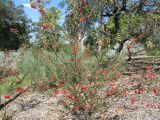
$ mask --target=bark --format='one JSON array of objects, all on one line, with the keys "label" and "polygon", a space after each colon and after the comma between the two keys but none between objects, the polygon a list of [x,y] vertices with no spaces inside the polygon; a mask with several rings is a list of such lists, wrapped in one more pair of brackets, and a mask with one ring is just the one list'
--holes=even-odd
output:
[{"label": "bark", "polygon": [[88,36],[89,35],[87,35],[82,38],[82,36],[83,35],[79,34],[78,40],[80,44],[81,52],[84,52],[85,48],[84,43]]}]

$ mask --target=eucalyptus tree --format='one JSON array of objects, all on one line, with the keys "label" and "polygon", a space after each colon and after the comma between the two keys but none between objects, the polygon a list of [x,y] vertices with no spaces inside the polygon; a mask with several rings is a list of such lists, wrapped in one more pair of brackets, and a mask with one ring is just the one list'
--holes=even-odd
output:
[{"label": "eucalyptus tree", "polygon": [[22,6],[18,6],[16,7],[12,0],[4,0],[0,1],[0,35],[0,49],[5,49],[3,48],[10,49],[18,49],[22,43],[28,43],[29,41],[28,42],[29,37],[30,27],[31,20],[28,19],[25,14]]},{"label": "eucalyptus tree", "polygon": [[[102,38],[106,44],[106,46],[111,46],[117,43],[117,42],[123,45],[123,43],[131,37],[135,39],[138,35],[143,34],[143,37],[141,41],[148,43],[149,40],[151,42],[158,41],[156,35],[157,37],[156,31],[158,31],[159,27],[159,9],[160,1],[156,0],[70,0],[72,1],[66,0],[66,2],[68,5],[68,9],[69,13],[66,17],[65,21],[67,25],[67,29],[71,36],[75,38],[78,38],[78,34],[81,33],[83,37],[84,36],[88,34],[91,35],[91,33],[95,35],[100,39]],[[121,51],[122,47],[122,45],[120,49],[119,51]]]}]

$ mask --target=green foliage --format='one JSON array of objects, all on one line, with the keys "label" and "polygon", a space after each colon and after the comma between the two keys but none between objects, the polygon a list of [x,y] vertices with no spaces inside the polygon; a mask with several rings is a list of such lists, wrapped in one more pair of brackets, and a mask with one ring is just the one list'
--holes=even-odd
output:
[{"label": "green foliage", "polygon": [[30,79],[26,77],[24,78],[21,84],[16,84],[19,83],[24,76],[25,75],[20,74],[15,76],[14,76],[4,79],[6,81],[0,84],[1,88],[0,94],[7,94],[8,93],[13,94],[14,93],[16,88],[21,87],[22,87],[22,88],[27,86],[31,84],[33,84],[33,83],[32,79]]},{"label": "green foliage", "polygon": [[27,41],[29,37],[29,24],[27,24],[31,21],[25,16],[22,6],[15,7],[14,2],[13,4],[12,0],[8,0],[4,1],[0,1],[0,13],[2,13],[0,19],[0,39],[1,37],[0,44],[0,49],[5,49],[3,48],[12,49],[18,49],[22,43],[27,43],[30,41]]},{"label": "green foliage", "polygon": [[34,82],[38,80],[48,80],[54,70],[54,65],[49,63],[49,60],[47,56],[50,54],[46,51],[46,50],[38,48],[34,47],[36,48],[32,47],[34,48],[27,49],[26,52],[25,50],[22,56],[21,57],[21,61],[19,66],[20,68],[21,74],[26,75],[27,75],[26,77],[30,79]]},{"label": "green foliage", "polygon": [[62,40],[61,38],[62,34],[61,36],[60,26],[58,25],[58,21],[60,18],[60,13],[61,13],[57,8],[53,7],[52,7],[46,11],[48,12],[46,13],[45,14],[41,16],[40,20],[37,25],[38,26],[37,33],[37,38],[38,36],[37,41],[38,39],[37,43],[42,47],[51,51],[55,50],[56,51],[60,48],[57,48],[58,44],[59,44],[61,43],[57,43]]},{"label": "green foliage", "polygon": [[147,50],[147,54],[153,56],[160,56],[160,48],[159,47],[156,47],[152,48],[148,48]]},{"label": "green foliage", "polygon": [[[144,34],[143,42],[145,43],[147,38],[148,37],[152,37],[153,42],[156,38],[155,35],[155,31],[158,31],[159,21],[158,9],[159,1],[157,0],[155,2],[155,4],[150,4],[151,2],[150,0],[144,1],[142,5],[140,1],[128,1],[124,0],[120,1],[115,1],[107,0],[109,1],[101,0],[83,0],[86,4],[86,6],[82,6],[84,5],[79,1],[75,2],[76,1],[70,1],[66,0],[68,4],[69,13],[66,17],[65,22],[67,27],[67,31],[71,36],[75,36],[73,38],[77,37],[77,31],[82,34],[82,36],[86,34],[93,35],[95,31],[96,32],[98,39],[96,40],[103,38],[106,42],[110,41],[110,44],[113,45],[117,42],[124,42],[122,41],[128,38],[128,36],[135,37],[142,33]],[[81,23],[78,21],[80,18],[84,18],[84,22]],[[87,43],[92,43],[93,39],[88,39],[89,42]],[[92,26],[96,27],[98,29],[92,29],[91,30]]]}]

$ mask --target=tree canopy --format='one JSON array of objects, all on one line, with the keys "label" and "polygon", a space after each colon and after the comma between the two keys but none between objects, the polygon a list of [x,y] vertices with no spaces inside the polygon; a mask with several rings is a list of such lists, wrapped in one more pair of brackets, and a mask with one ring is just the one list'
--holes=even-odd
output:
[{"label": "tree canopy", "polygon": [[[146,46],[152,47],[160,45],[159,33],[160,19],[159,12],[160,0],[65,0],[60,4],[62,7],[67,6],[67,11],[65,12],[66,16],[64,20],[63,27],[57,23],[61,14],[56,8],[52,8],[48,10],[45,10],[45,5],[51,1],[49,0],[38,2],[35,0],[30,0],[32,8],[39,9],[42,15],[39,25],[42,27],[46,27],[45,31],[41,31],[42,35],[48,42],[49,45],[54,43],[50,41],[57,41],[59,37],[67,34],[67,38],[69,42],[76,41],[80,41],[84,44],[88,44],[92,46],[95,45],[98,40],[102,40],[107,48],[114,46],[118,41],[122,46],[124,42],[130,38],[135,39],[146,44]],[[62,32],[62,30],[66,34],[58,34]],[[85,41],[84,38],[88,38]]]},{"label": "tree canopy", "polygon": [[99,39],[103,38],[102,39],[109,44],[113,44],[116,42],[125,41],[129,36],[135,38],[139,35],[143,33],[143,39],[142,41],[146,43],[150,43],[152,42],[156,44],[159,43],[158,34],[160,22],[159,9],[160,11],[159,5],[160,7],[160,1],[156,0],[66,0],[66,2],[68,6],[68,10],[69,12],[65,20],[67,27],[67,29],[72,36],[77,35],[78,31],[82,33],[82,34],[97,35]]},{"label": "tree canopy", "polygon": [[18,6],[16,7],[12,0],[1,0],[0,3],[0,14],[1,12],[0,19],[0,49],[5,49],[14,50],[19,48],[22,43],[28,43],[29,35],[29,31],[30,27],[29,23],[32,21],[28,19],[25,14],[22,6]]}]

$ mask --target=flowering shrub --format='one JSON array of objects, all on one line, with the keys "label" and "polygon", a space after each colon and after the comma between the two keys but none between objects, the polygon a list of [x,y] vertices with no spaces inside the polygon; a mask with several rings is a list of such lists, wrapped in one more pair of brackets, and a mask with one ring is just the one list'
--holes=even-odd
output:
[{"label": "flowering shrub", "polygon": [[[79,51],[78,46],[74,47],[72,46],[73,48],[70,53],[72,61],[69,60],[70,65],[68,70],[67,63],[67,61],[63,63],[63,68],[62,65],[60,69],[64,71],[64,74],[59,75],[59,73],[56,73],[57,77],[55,81],[57,86],[55,90],[54,89],[54,93],[57,97],[62,94],[62,103],[67,110],[69,110],[78,117],[87,113],[89,117],[90,116],[96,111],[100,111],[101,108],[105,109],[105,110],[109,108],[114,102],[115,105],[114,99],[122,97],[129,97],[130,99],[130,104],[134,106],[135,104],[139,104],[139,102],[136,97],[135,95],[142,95],[152,88],[145,88],[144,86],[151,82],[150,81],[150,80],[154,81],[153,73],[152,75],[153,70],[151,66],[147,67],[148,73],[145,80],[143,77],[132,77],[131,80],[138,82],[135,86],[133,81],[131,84],[129,80],[125,83],[119,83],[120,78],[121,79],[127,79],[121,73],[116,70],[118,68],[117,66],[113,66],[109,69],[105,68],[101,68],[97,66],[87,68],[88,65],[85,62],[86,58],[88,61],[91,57],[85,56],[82,57],[79,53]],[[154,95],[158,95],[158,88],[156,89],[152,89],[151,91]],[[134,92],[134,96],[132,96],[128,95],[132,92]],[[148,107],[149,107],[148,103],[143,104]],[[79,58],[81,58],[81,63],[78,62]],[[138,83],[139,84],[143,85],[140,87],[138,87]],[[113,101],[111,103],[109,102],[112,98]]]},{"label": "flowering shrub", "polygon": [[[91,117],[95,112],[100,111],[108,110],[111,105],[116,104],[119,99],[127,97],[129,98],[129,104],[134,106],[139,103],[147,107],[153,107],[153,105],[143,100],[139,101],[136,96],[151,92],[154,96],[158,96],[160,94],[158,86],[152,84],[159,83],[159,79],[153,69],[152,66],[148,66],[146,72],[143,76],[131,76],[129,77],[122,74],[124,71],[119,72],[119,65],[111,65],[107,67],[103,67],[99,65],[99,59],[94,59],[91,64],[91,59],[95,58],[92,50],[86,49],[83,53],[81,50],[80,42],[75,39],[71,38],[69,35],[65,34],[70,41],[63,49],[63,47],[57,52],[53,52],[50,55],[47,51],[50,45],[46,44],[43,40],[47,38],[46,36],[42,36],[45,37],[40,39],[44,42],[44,48],[42,49],[38,46],[35,45],[32,49],[32,56],[27,59],[23,58],[22,63],[26,61],[29,63],[28,59],[30,59],[31,63],[29,66],[28,64],[23,68],[25,75],[29,71],[25,71],[28,65],[31,78],[34,82],[38,79],[42,79],[46,80],[49,87],[53,92],[56,97],[60,97],[62,101],[61,102],[68,111],[74,114],[78,119],[82,116],[87,114],[87,117]],[[43,15],[48,13],[43,6],[43,0],[38,0],[34,3],[31,3],[31,7],[35,9],[39,9],[39,12]],[[53,29],[53,25],[48,23],[44,23],[39,25],[40,31],[47,32]],[[80,0],[81,6],[82,7],[77,10],[80,15],[87,6],[85,0]],[[132,45],[136,43],[138,40],[143,38],[143,34],[140,34],[131,44],[127,46],[128,50],[132,49]],[[24,94],[27,90],[22,87],[16,87],[17,94]],[[79,19],[79,24],[83,23],[86,19],[82,15]],[[4,98],[8,100],[13,97],[10,95],[5,95]],[[5,54],[8,59],[11,55],[5,50]],[[12,28],[10,31],[16,34],[16,30]],[[28,85],[26,89],[32,88],[32,85]],[[55,48],[60,44],[55,43]],[[38,35],[36,39],[39,39]],[[36,59],[34,59],[33,61],[32,57]],[[55,53],[55,56],[52,54]],[[158,106],[157,104],[154,106]],[[22,82],[23,81],[17,81]]]},{"label": "flowering shrub", "polygon": [[[94,66],[89,66],[89,62],[91,58],[92,54],[87,50],[85,55],[81,54],[80,50],[79,45],[76,41],[69,47],[70,51],[70,58],[68,59],[60,59],[64,62],[60,63],[55,63],[57,68],[57,72],[54,72],[55,75],[54,79],[50,78],[53,82],[53,93],[54,93],[56,97],[62,96],[62,103],[66,109],[75,114],[77,118],[78,117],[87,113],[88,116],[90,116],[96,111],[100,111],[102,107],[104,109],[108,109],[111,105],[116,103],[116,98],[125,97],[129,97],[130,99],[130,104],[133,105],[138,104],[138,101],[137,101],[135,96],[131,96],[129,95],[132,91],[136,95],[143,95],[149,88],[146,89],[144,86],[148,84],[150,81],[148,80],[153,80],[153,76],[151,75],[150,75],[153,71],[152,67],[147,67],[148,73],[145,80],[143,77],[135,77],[129,78],[134,81],[134,82],[127,81],[123,83],[118,82],[121,79],[126,79],[124,75],[117,71],[119,66],[112,66],[108,68],[102,68],[97,65],[96,58],[93,64],[92,65]],[[152,89],[152,93],[156,94],[158,93],[158,89]],[[138,84],[140,84],[143,86],[139,87],[138,88]],[[139,82],[137,83],[133,83],[135,82]],[[111,103],[109,102],[112,101]]]}]

